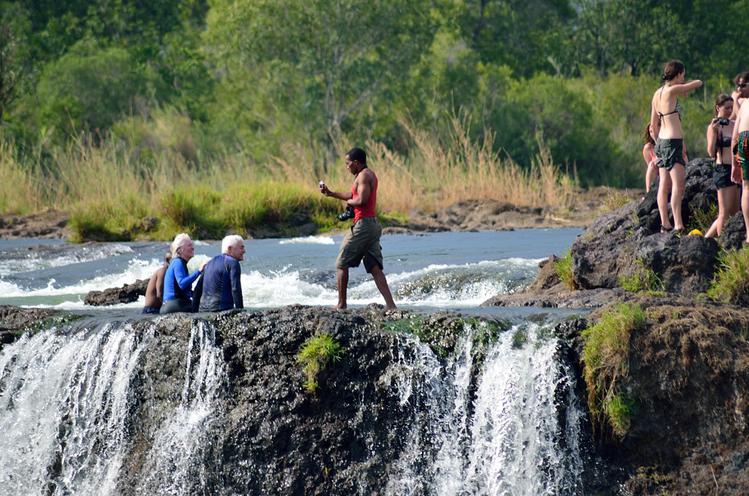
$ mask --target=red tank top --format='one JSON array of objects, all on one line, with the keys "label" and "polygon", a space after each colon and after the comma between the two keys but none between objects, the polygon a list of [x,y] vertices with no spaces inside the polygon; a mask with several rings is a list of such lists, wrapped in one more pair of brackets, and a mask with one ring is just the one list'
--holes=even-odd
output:
[{"label": "red tank top", "polygon": [[[370,172],[373,178],[373,186],[367,202],[360,206],[353,207],[355,215],[354,219],[354,223],[361,219],[365,218],[376,217],[376,201],[378,182],[376,175],[371,170]],[[355,185],[352,185],[352,199],[356,199],[359,196]]]}]

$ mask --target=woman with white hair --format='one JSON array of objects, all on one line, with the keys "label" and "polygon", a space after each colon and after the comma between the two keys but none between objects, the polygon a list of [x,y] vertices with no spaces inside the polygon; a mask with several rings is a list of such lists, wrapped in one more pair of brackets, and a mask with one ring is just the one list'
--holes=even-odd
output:
[{"label": "woman with white hair", "polygon": [[166,272],[164,280],[164,304],[161,309],[160,313],[165,314],[179,312],[192,312],[192,283],[202,274],[202,267],[191,274],[188,274],[187,263],[194,255],[194,246],[190,236],[185,233],[177,234],[171,245],[172,260]]}]

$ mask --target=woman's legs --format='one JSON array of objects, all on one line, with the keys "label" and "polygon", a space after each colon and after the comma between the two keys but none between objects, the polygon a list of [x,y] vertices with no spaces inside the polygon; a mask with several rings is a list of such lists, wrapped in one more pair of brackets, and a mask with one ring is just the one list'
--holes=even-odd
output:
[{"label": "woman's legs", "polygon": [[669,172],[666,168],[659,168],[659,181],[657,198],[657,202],[662,228],[669,230],[673,227],[669,221],[668,206],[668,198],[671,187],[671,180]]},{"label": "woman's legs", "polygon": [[674,165],[669,173],[672,181],[671,202],[671,208],[674,220],[674,228],[678,230],[683,230],[684,226],[682,216],[682,202],[685,186],[685,169],[683,165],[678,163]]},{"label": "woman's legs", "polygon": [[716,219],[712,224],[710,228],[705,234],[705,238],[710,238],[714,236],[720,236],[724,225],[729,216],[727,210],[727,206],[731,200],[730,195],[737,189],[733,187],[729,187],[727,188],[722,188],[717,190],[718,208],[718,215]]},{"label": "woman's legs", "polygon": [[645,180],[645,185],[646,193],[650,193],[649,192],[653,183],[659,174],[657,165],[652,163],[647,166],[647,170]]}]

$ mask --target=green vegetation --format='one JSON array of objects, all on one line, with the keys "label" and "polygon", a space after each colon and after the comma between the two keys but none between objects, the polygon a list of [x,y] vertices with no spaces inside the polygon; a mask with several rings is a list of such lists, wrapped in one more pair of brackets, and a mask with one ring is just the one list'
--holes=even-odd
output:
[{"label": "green vegetation", "polygon": [[749,248],[745,247],[739,250],[722,252],[719,257],[719,268],[707,293],[710,298],[725,303],[743,305],[749,304]]},{"label": "green vegetation", "polygon": [[622,439],[627,434],[631,426],[631,422],[632,418],[636,412],[636,406],[634,401],[625,394],[621,393],[619,394],[613,394],[606,398],[603,405],[604,412],[615,435]]},{"label": "green vegetation", "polygon": [[711,204],[707,210],[698,210],[692,213],[691,218],[686,230],[688,232],[694,229],[699,229],[703,234],[707,232],[713,223],[717,219],[718,213],[718,208],[717,204]]},{"label": "green vegetation", "polygon": [[606,423],[619,438],[625,436],[629,428],[631,417],[635,410],[635,401],[624,393],[620,387],[620,381],[628,375],[630,342],[631,333],[645,327],[646,318],[641,306],[628,304],[619,304],[603,314],[597,323],[583,331],[582,336],[584,343],[583,352],[584,376],[588,390],[588,405],[594,424],[600,428]]},{"label": "green vegetation", "polygon": [[[364,145],[380,178],[380,215],[400,217],[413,208],[436,209],[466,198],[490,198],[525,206],[570,208],[578,185],[641,186],[643,171],[640,137],[663,62],[672,57],[683,59],[690,74],[706,80],[706,88],[681,101],[685,108],[684,133],[692,156],[704,151],[705,127],[711,117],[714,94],[732,89],[730,78],[745,67],[732,53],[724,32],[742,32],[746,22],[741,3],[719,0],[693,3],[628,0],[586,2],[534,0],[520,4],[505,0],[434,2],[424,0],[377,2],[350,0],[344,10],[324,0],[104,1],[28,2],[0,0],[0,213],[29,213],[51,207],[71,211],[77,239],[171,238],[177,228],[210,236],[249,226],[289,222],[293,208],[311,208],[312,222],[322,230],[335,226],[328,213],[341,207],[312,201],[320,178],[337,190],[347,190],[351,180],[340,158],[354,144]],[[264,185],[285,184],[275,201]],[[610,207],[624,199],[612,196]]]},{"label": "green vegetation", "polygon": [[571,290],[577,289],[577,286],[574,280],[573,265],[573,261],[571,251],[567,250],[563,255],[554,262],[554,268],[561,281]]},{"label": "green vegetation", "polygon": [[660,295],[664,292],[663,283],[656,273],[649,267],[647,267],[642,259],[636,259],[636,267],[634,271],[631,275],[623,275],[619,276],[618,281],[619,286],[625,290],[633,293],[642,292],[646,292],[653,296]]},{"label": "green vegetation", "polygon": [[306,379],[304,383],[305,390],[310,393],[315,393],[319,387],[318,378],[318,374],[325,369],[328,364],[336,362],[340,360],[344,352],[342,347],[329,333],[320,333],[310,338],[305,341],[296,357],[298,362],[303,366],[303,371]]}]

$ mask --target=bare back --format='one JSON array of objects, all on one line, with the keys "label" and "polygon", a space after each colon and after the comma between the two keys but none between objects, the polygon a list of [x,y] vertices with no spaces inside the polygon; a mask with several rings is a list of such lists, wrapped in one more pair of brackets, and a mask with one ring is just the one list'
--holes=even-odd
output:
[{"label": "bare back", "polygon": [[[680,110],[677,97],[678,93],[674,91],[676,87],[665,85],[660,88],[654,93],[651,104],[652,108],[651,125],[653,129],[658,129],[657,137],[663,139],[674,139],[683,138],[683,133],[681,121]],[[653,126],[653,116],[657,120],[657,124]]]},{"label": "bare back", "polygon": [[737,122],[736,123],[737,129],[736,133],[740,133],[745,131],[749,131],[749,105],[741,105],[738,112]]},{"label": "bare back", "polygon": [[156,270],[152,276],[150,277],[145,296],[145,306],[156,307],[161,307],[162,304],[163,294],[164,277],[167,267],[168,266],[164,265]]}]

